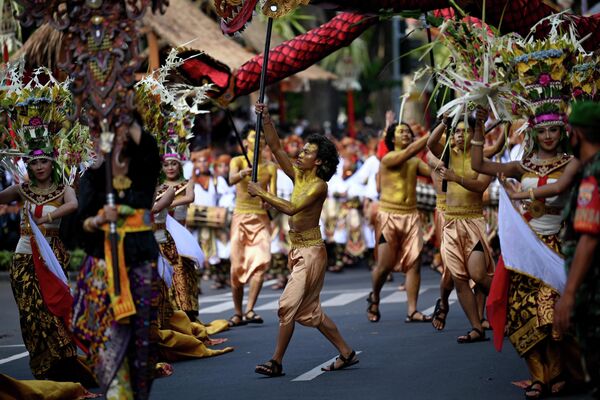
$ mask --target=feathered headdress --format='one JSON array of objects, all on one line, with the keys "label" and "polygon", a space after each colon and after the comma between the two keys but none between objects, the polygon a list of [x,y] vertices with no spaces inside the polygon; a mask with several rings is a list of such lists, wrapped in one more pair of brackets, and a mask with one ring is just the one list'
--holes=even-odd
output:
[{"label": "feathered headdress", "polygon": [[88,128],[68,120],[74,105],[69,87],[70,81],[58,82],[47,68],[37,69],[28,83],[24,85],[22,77],[22,61],[15,64],[7,65],[3,75],[1,108],[10,121],[9,128],[2,138],[2,149],[0,153],[3,165],[22,178],[23,173],[16,167],[13,158],[22,157],[26,163],[38,159],[48,159],[56,163],[54,174],[66,184],[72,183],[78,171],[82,171],[93,162],[92,142]]},{"label": "feathered headdress", "polygon": [[205,85],[198,87],[184,84],[168,83],[169,73],[182,64],[184,60],[177,56],[177,49],[172,49],[166,61],[165,65],[147,76],[136,84],[136,99],[139,111],[142,117],[145,129],[155,136],[160,147],[160,151],[163,159],[170,158],[182,161],[189,158],[189,152],[187,140],[192,137],[193,120],[196,114],[208,112],[200,108],[208,99],[207,93],[211,86]]}]

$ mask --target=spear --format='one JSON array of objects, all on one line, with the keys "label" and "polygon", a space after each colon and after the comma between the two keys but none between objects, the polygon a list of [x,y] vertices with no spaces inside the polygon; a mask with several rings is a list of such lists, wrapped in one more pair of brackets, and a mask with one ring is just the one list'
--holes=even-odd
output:
[{"label": "spear", "polygon": [[[101,135],[101,150],[105,156],[105,171],[106,181],[105,185],[106,195],[106,204],[110,206],[115,206],[115,200],[113,186],[112,162],[113,152],[112,150],[114,138],[114,133],[110,132],[107,121],[105,118],[101,123],[102,132]],[[114,290],[116,296],[120,295],[121,290],[120,285],[119,255],[118,252],[118,238],[116,222],[109,222],[109,237],[111,253]]]},{"label": "spear", "polygon": [[[268,66],[268,61],[270,49],[270,45],[273,22],[273,18],[269,16],[267,24],[267,29],[265,43],[265,49],[263,55],[263,62],[261,71],[259,91],[259,104],[264,102],[266,83],[266,77]],[[257,117],[255,133],[255,139],[253,160],[252,167],[252,174],[251,178],[253,182],[257,182],[258,178],[258,168],[260,152],[260,136],[262,129],[262,111]],[[271,5],[271,11],[277,11],[277,5]]]}]

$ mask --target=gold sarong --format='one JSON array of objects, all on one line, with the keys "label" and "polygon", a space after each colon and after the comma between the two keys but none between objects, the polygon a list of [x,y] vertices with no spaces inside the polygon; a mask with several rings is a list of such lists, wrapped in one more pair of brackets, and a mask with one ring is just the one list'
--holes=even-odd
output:
[{"label": "gold sarong", "polygon": [[[29,353],[29,364],[33,375],[38,379],[45,379],[52,368],[66,359],[77,357],[77,350],[70,336],[68,328],[60,318],[52,314],[43,300],[37,276],[34,269],[33,255],[27,254],[15,253],[9,272],[11,285],[18,310],[22,337],[26,348]],[[57,238],[51,238],[50,243],[63,269],[67,262],[69,255],[61,241]]]},{"label": "gold sarong", "polygon": [[381,242],[382,235],[385,241],[396,253],[396,263],[394,267],[394,272],[402,272],[406,273],[414,264],[421,252],[423,245],[423,239],[421,234],[420,217],[417,211],[410,213],[392,213],[379,209],[376,219],[376,241],[378,246]]},{"label": "gold sarong", "polygon": [[234,213],[231,225],[231,283],[232,287],[238,287],[243,285],[252,278],[257,279],[262,279],[263,274],[269,267],[271,260],[270,243],[271,239],[270,232],[270,223],[267,215],[261,215],[246,213]]},{"label": "gold sarong", "polygon": [[288,256],[288,266],[291,272],[288,282],[280,299],[278,313],[280,325],[285,325],[296,322],[306,326],[317,327],[323,320],[324,316],[320,301],[320,293],[322,289],[327,265],[327,253],[321,238],[320,229],[317,227],[303,232],[290,234],[292,248]]},{"label": "gold sarong", "polygon": [[173,282],[171,287],[173,298],[178,308],[186,312],[199,312],[199,300],[200,288],[199,276],[196,268],[196,264],[194,260],[187,257],[180,256],[181,262],[172,266],[174,267],[173,276]]},{"label": "gold sarong", "polygon": [[485,220],[482,216],[474,218],[454,218],[446,212],[446,223],[443,229],[443,245],[442,258],[444,266],[449,269],[453,277],[463,280],[469,280],[470,278],[467,268],[468,259],[478,242],[481,243],[484,252],[486,263],[485,267],[488,275],[493,275],[494,269],[494,262],[492,256],[492,251],[487,241]]}]

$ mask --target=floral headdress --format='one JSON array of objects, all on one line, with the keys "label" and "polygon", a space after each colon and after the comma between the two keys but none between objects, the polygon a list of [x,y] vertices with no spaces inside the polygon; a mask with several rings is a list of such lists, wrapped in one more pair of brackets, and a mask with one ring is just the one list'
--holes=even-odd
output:
[{"label": "floral headdress", "polygon": [[37,159],[46,159],[55,162],[54,175],[68,185],[73,182],[78,171],[84,171],[93,161],[92,142],[88,129],[78,123],[72,123],[68,118],[73,108],[73,100],[69,87],[70,81],[58,82],[47,68],[41,68],[34,71],[32,79],[26,84],[22,84],[22,61],[16,64],[7,65],[4,74],[4,80],[1,104],[1,111],[7,115],[11,123],[10,128],[2,137],[2,149],[0,153],[3,159],[3,165],[22,178],[23,174],[9,158],[21,157],[27,163]]},{"label": "floral headdress", "polygon": [[530,101],[531,106],[530,110],[524,110],[529,117],[529,125],[534,128],[542,126],[564,125],[566,121],[567,103],[569,88],[566,78],[569,72],[571,59],[574,49],[569,41],[561,40],[556,41],[548,39],[531,43],[516,43],[513,50],[515,71],[518,77],[515,84],[515,90],[520,93]]},{"label": "floral headdress", "polygon": [[[529,35],[524,39],[515,40],[503,55],[505,61],[513,66],[514,78],[514,90],[529,100],[531,107],[522,109],[522,113],[528,118],[528,127],[532,128],[555,125],[564,126],[566,122],[566,116],[572,93],[572,86],[569,78],[575,60],[581,60],[585,59],[585,52],[580,44],[588,37],[582,39],[578,38],[572,21],[568,20],[564,13],[560,13],[545,18],[538,22],[531,30]],[[533,35],[543,22],[547,22],[551,30],[543,40],[536,40]]]},{"label": "floral headdress", "polygon": [[600,88],[600,54],[589,55],[579,54],[577,55],[570,73],[571,97],[573,101],[588,100],[597,101],[600,96],[599,88]]},{"label": "floral headdress", "polygon": [[199,107],[208,101],[206,94],[211,85],[205,85],[198,87],[182,84],[168,83],[169,73],[182,64],[184,60],[177,56],[177,49],[172,49],[166,61],[165,65],[136,84],[136,99],[139,111],[142,117],[145,129],[156,137],[163,160],[168,159],[176,159],[180,162],[189,159],[189,149],[187,141],[192,137],[193,120],[196,114],[208,112]]}]

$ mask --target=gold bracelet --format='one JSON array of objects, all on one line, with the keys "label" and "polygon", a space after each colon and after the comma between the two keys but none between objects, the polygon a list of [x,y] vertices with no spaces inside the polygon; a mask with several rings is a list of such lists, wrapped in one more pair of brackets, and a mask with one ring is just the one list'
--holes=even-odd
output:
[{"label": "gold bracelet", "polygon": [[88,232],[94,232],[95,230],[95,228],[90,225],[92,225],[92,221],[94,218],[95,217],[90,217],[86,219],[83,224],[83,229]]},{"label": "gold bracelet", "polygon": [[472,146],[484,146],[485,142],[483,140],[479,141],[474,140],[472,139],[470,143],[471,143]]},{"label": "gold bracelet", "polygon": [[53,219],[50,211],[47,215],[47,219],[49,223],[52,223],[53,221]]},{"label": "gold bracelet", "polygon": [[533,190],[533,188],[529,188],[528,192],[529,194],[529,198],[530,196],[531,201],[535,201],[536,200]]}]

